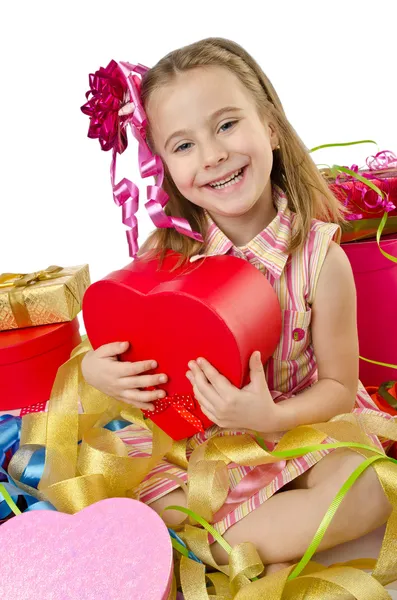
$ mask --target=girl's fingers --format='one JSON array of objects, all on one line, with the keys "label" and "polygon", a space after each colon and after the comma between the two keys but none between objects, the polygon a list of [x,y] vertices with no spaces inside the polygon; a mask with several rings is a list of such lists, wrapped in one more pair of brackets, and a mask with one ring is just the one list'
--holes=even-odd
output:
[{"label": "girl's fingers", "polygon": [[157,362],[153,360],[144,360],[146,361],[130,362],[117,362],[116,366],[119,377],[128,377],[140,375],[140,374],[153,369],[157,367]]},{"label": "girl's fingers", "polygon": [[130,390],[126,389],[120,393],[120,398],[124,401],[137,404],[143,404],[157,400],[165,397],[165,392],[162,390],[145,391],[139,390]]},{"label": "girl's fingers", "polygon": [[203,372],[193,360],[189,364],[193,378],[191,381],[196,385],[198,389],[205,397],[213,402],[216,402],[218,394],[216,392],[214,388],[208,380]]},{"label": "girl's fingers", "polygon": [[216,417],[214,414],[212,405],[198,389],[194,384],[193,388],[193,392],[200,405],[202,411],[209,419],[215,423],[216,421]]},{"label": "girl's fingers", "polygon": [[[162,385],[166,382],[168,378],[163,374],[157,374],[155,375],[141,375],[134,377],[124,377],[118,381],[120,385],[123,389],[140,389],[158,386],[158,385]],[[162,378],[165,377],[165,379]]]},{"label": "girl's fingers", "polygon": [[153,411],[155,408],[153,404],[149,403],[142,403],[129,401],[123,398],[122,401],[123,402],[141,410],[149,411]]},{"label": "girl's fingers", "polygon": [[192,361],[193,363],[195,362],[202,371],[207,379],[213,386],[220,396],[230,393],[230,389],[234,387],[229,380],[217,371],[206,359],[202,358],[198,358],[197,361]]}]

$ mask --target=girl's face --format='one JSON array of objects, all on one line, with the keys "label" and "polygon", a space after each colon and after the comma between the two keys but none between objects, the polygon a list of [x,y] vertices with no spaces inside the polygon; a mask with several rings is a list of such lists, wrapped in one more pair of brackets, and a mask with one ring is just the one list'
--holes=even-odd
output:
[{"label": "girl's face", "polygon": [[261,208],[268,208],[272,203],[270,177],[273,157],[272,151],[278,143],[274,127],[259,116],[253,97],[236,76],[226,68],[212,66],[205,68],[196,68],[178,75],[170,84],[154,92],[149,100],[147,110],[156,152],[162,157],[177,188],[192,203],[208,210],[214,218],[240,217]]}]

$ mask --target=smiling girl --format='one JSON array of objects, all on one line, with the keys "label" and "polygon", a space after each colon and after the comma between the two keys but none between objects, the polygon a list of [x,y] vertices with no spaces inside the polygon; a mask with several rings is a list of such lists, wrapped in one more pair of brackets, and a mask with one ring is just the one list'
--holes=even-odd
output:
[{"label": "smiling girl", "polygon": [[[214,37],[171,52],[144,75],[140,94],[148,117],[148,141],[165,165],[164,188],[170,199],[165,213],[184,218],[204,236],[203,244],[170,228],[154,230],[140,252],[175,250],[190,260],[201,260],[210,255],[229,254],[250,262],[268,279],[278,295],[283,315],[283,330],[279,345],[265,368],[256,352],[250,358],[250,383],[243,389],[237,389],[203,357],[192,357],[186,373],[204,413],[216,424],[188,440],[188,454],[212,437],[233,433],[260,431],[271,449],[284,432],[299,426],[323,422],[352,411],[373,414],[378,410],[358,380],[358,350],[355,285],[348,260],[338,243],[343,215],[339,204],[330,192],[310,156],[287,119],[275,90],[254,59],[236,43]],[[290,461],[257,467],[229,466],[230,498],[215,517],[213,525],[232,546],[245,541],[253,541],[270,572],[303,555],[336,492],[365,457],[346,448],[332,451],[318,451]],[[116,357],[127,349],[128,343],[109,344],[87,354],[83,361],[83,372],[87,382],[107,394],[140,408],[151,409],[153,401],[164,396],[162,391],[144,389],[167,381],[167,374],[149,375],[144,373],[154,367],[152,360],[136,363],[119,362]],[[374,471],[369,467],[347,494],[320,544],[320,551],[363,535],[386,521],[391,510]],[[142,485],[140,498],[160,513],[168,505],[185,503],[185,496],[175,481],[152,479]],[[122,433],[124,438],[132,447],[132,455],[151,451],[147,432],[133,425]],[[166,473],[188,480],[186,471],[163,460],[150,475]],[[225,552],[215,543],[211,546],[216,561],[226,563]],[[174,524],[183,520],[179,512],[171,513]],[[251,485],[249,494],[244,486],[249,479]]]}]

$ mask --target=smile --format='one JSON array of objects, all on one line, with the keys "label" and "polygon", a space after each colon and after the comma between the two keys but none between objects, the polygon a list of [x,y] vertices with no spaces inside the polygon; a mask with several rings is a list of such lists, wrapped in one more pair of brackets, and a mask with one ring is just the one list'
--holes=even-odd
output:
[{"label": "smile", "polygon": [[204,187],[210,188],[213,190],[223,190],[230,187],[238,185],[244,178],[246,167],[244,167],[227,176],[227,178],[218,180],[214,182],[208,184]]}]

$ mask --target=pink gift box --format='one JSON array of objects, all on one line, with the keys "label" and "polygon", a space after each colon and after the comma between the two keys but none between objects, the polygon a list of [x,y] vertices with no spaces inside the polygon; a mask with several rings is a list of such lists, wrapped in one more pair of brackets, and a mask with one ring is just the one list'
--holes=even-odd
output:
[{"label": "pink gift box", "polygon": [[[397,264],[383,256],[379,250],[376,240],[367,240],[342,245],[350,261],[354,275],[357,292],[358,328],[360,355],[368,359],[380,362],[397,365]],[[397,370],[368,363],[360,359],[360,378],[365,386],[377,386],[384,382],[391,380],[397,380]],[[384,251],[393,256],[397,257],[397,234],[381,240],[381,246]]]}]

